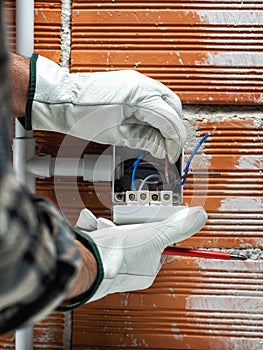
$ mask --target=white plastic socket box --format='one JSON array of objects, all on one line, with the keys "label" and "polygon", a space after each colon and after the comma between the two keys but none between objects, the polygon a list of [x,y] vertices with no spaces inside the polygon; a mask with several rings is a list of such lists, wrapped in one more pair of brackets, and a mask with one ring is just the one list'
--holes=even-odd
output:
[{"label": "white plastic socket box", "polygon": [[[134,150],[124,147],[117,147],[113,146],[113,165],[112,188],[113,216],[114,223],[119,224],[126,224],[159,221],[164,219],[172,215],[183,208],[181,204],[183,195],[182,186],[179,185],[182,176],[183,158],[183,153],[176,164],[169,164],[163,159],[157,159],[147,153],[139,163],[138,170],[138,175],[133,184],[136,188],[132,188],[132,180],[133,164],[141,155],[143,151]],[[159,184],[157,180],[143,183],[143,188],[139,188],[148,175],[149,178],[152,172],[159,181]],[[166,183],[167,177],[167,173],[170,179]]]}]

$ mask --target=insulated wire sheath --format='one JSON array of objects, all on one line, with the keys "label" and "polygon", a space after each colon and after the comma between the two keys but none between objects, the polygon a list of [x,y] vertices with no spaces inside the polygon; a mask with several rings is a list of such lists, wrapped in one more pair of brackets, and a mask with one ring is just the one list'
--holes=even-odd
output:
[{"label": "insulated wire sheath", "polygon": [[136,186],[135,182],[136,178],[136,174],[139,164],[143,158],[144,156],[144,154],[141,154],[135,161],[133,165],[132,177],[131,184],[131,189],[134,191],[136,191]]},{"label": "insulated wire sheath", "polygon": [[144,179],[140,185],[138,189],[139,191],[143,189],[144,186],[148,181],[149,180],[153,178],[157,178],[161,179],[160,175],[156,174],[153,174],[149,175],[145,178]]},{"label": "insulated wire sheath", "polygon": [[205,134],[195,147],[190,156],[187,162],[186,166],[184,170],[183,180],[180,183],[179,181],[179,185],[183,186],[185,183],[187,179],[188,174],[190,165],[192,160],[203,143],[210,135],[210,132],[206,133],[208,134]]}]

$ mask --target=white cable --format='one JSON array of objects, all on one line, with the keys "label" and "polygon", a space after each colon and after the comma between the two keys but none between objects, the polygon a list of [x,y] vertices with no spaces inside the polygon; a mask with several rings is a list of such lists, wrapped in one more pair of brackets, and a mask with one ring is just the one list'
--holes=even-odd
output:
[{"label": "white cable", "polygon": [[161,176],[158,174],[153,174],[149,175],[145,178],[144,179],[140,185],[138,189],[139,191],[143,189],[144,185],[148,182],[147,181],[153,178],[156,178],[161,179]]}]

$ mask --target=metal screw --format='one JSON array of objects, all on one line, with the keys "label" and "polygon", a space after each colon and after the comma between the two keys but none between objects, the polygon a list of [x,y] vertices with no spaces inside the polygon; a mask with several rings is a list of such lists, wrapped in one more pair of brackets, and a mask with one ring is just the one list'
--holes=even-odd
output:
[{"label": "metal screw", "polygon": [[170,195],[168,194],[164,194],[163,197],[163,199],[167,201],[170,200]]},{"label": "metal screw", "polygon": [[153,194],[151,198],[152,198],[153,201],[158,201],[159,197],[157,194]]},{"label": "metal screw", "polygon": [[123,194],[122,193],[118,193],[116,194],[116,198],[118,201],[122,201],[123,199]]},{"label": "metal screw", "polygon": [[142,200],[146,200],[147,197],[145,193],[141,193],[140,196],[141,201]]},{"label": "metal screw", "polygon": [[129,193],[129,199],[130,201],[134,201],[135,200],[135,196],[132,192],[130,195]]}]

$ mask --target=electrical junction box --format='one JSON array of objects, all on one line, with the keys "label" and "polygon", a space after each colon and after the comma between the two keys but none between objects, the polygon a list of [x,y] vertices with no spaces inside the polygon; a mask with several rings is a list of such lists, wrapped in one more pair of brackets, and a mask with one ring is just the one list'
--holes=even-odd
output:
[{"label": "electrical junction box", "polygon": [[113,165],[112,188],[113,216],[114,223],[119,225],[150,222],[163,220],[182,209],[183,188],[180,184],[183,170],[183,152],[175,164],[171,164],[168,160],[155,158],[148,153],[140,150],[135,150],[125,147],[113,146]]}]

